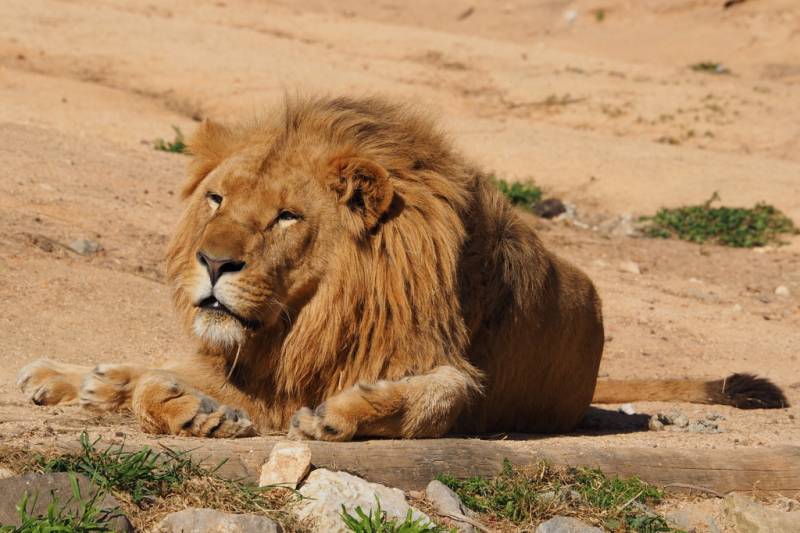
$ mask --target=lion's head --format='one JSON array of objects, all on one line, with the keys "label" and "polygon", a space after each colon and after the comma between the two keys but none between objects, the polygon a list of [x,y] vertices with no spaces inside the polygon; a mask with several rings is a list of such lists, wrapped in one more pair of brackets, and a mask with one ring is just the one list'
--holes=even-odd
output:
[{"label": "lion's head", "polygon": [[[265,357],[274,352],[292,379],[335,366],[344,351],[350,355],[380,349],[389,357],[398,350],[423,349],[405,344],[432,336],[463,336],[463,325],[437,325],[438,318],[415,316],[414,306],[437,307],[448,317],[457,316],[456,263],[464,231],[458,211],[467,203],[467,194],[452,177],[459,176],[448,147],[429,123],[403,107],[375,100],[317,99],[292,101],[267,118],[247,126],[230,127],[206,121],[188,144],[194,157],[185,189],[186,207],[168,254],[168,275],[190,330],[210,351],[230,353],[250,348]],[[451,177],[439,179],[447,171]]]}]

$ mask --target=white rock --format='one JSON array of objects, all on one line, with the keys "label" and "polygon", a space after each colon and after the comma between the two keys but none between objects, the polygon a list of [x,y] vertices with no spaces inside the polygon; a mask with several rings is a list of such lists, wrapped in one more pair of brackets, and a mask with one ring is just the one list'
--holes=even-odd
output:
[{"label": "white rock", "polygon": [[725,514],[730,519],[738,533],[765,533],[769,532],[800,533],[800,511],[786,512],[764,506],[748,497],[741,494],[732,493],[725,497]]},{"label": "white rock", "polygon": [[283,441],[275,444],[266,463],[262,467],[259,482],[259,487],[274,485],[279,485],[294,489],[308,474],[311,464],[311,451],[308,445],[302,442],[292,441]]},{"label": "white rock", "polygon": [[638,275],[641,274],[641,269],[638,263],[631,261],[624,261],[620,263],[619,267],[621,271],[630,273]]},{"label": "white rock", "polygon": [[627,415],[632,415],[636,414],[636,411],[634,406],[630,403],[626,403],[621,405],[618,409],[618,411]]},{"label": "white rock", "polygon": [[787,286],[782,285],[777,287],[774,291],[775,294],[779,296],[788,296],[790,295],[790,291]]},{"label": "white rock", "polygon": [[99,252],[103,250],[103,246],[98,242],[87,239],[76,239],[69,244],[69,248],[76,253],[83,255],[91,255]]},{"label": "white rock", "polygon": [[535,533],[602,533],[602,529],[591,526],[575,518],[561,516],[557,516],[542,523],[536,528]]},{"label": "white rock", "polygon": [[427,499],[433,506],[438,513],[446,516],[454,520],[457,530],[463,533],[473,533],[476,528],[467,521],[459,521],[457,517],[462,516],[467,517],[468,510],[463,504],[457,494],[444,484],[437,480],[432,480],[426,488],[426,495]]},{"label": "white rock", "polygon": [[5,479],[15,477],[18,475],[16,473],[9,469],[4,467],[0,467],[0,479]]},{"label": "white rock", "polygon": [[278,533],[283,530],[278,524],[266,517],[252,514],[231,514],[204,508],[190,508],[167,515],[156,527],[157,533],[248,533],[252,532],[267,533]]},{"label": "white rock", "polygon": [[401,490],[366,481],[360,478],[344,472],[335,472],[325,469],[317,469],[312,472],[299,492],[305,498],[294,505],[294,512],[299,519],[312,521],[315,531],[322,533],[346,533],[347,531],[341,517],[343,505],[350,514],[354,514],[354,508],[359,507],[367,514],[377,511],[376,501],[380,502],[381,510],[390,518],[395,518],[400,521],[404,520],[410,508],[414,519],[421,519],[430,522],[430,518],[420,511],[408,505],[404,494]]}]

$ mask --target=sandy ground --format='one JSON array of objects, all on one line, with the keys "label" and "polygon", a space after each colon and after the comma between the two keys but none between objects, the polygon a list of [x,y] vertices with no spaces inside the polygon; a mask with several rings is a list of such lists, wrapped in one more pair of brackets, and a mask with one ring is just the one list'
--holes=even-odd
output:
[{"label": "sandy ground", "polygon": [[[454,141],[469,156],[501,176],[517,179],[533,178],[549,192],[575,204],[586,218],[599,221],[626,213],[647,214],[661,207],[703,202],[716,190],[729,206],[769,201],[800,222],[800,12],[795,0],[751,1],[723,11],[721,0],[628,1],[444,2],[342,0],[332,7],[325,1],[174,0],[166,4],[96,0],[4,0],[0,5],[0,325],[0,440],[22,443],[69,437],[87,425],[133,431],[127,417],[95,418],[73,407],[39,408],[27,404],[12,382],[23,363],[44,355],[71,362],[144,361],[155,364],[192,350],[174,320],[162,274],[164,246],[179,211],[178,192],[186,157],[154,151],[149,140],[172,136],[171,124],[190,132],[198,117],[236,118],[250,115],[289,92],[380,93],[420,103],[442,119]],[[604,298],[608,341],[601,374],[613,377],[720,377],[733,371],[755,371],[780,383],[793,404],[800,405],[800,238],[783,247],[752,251],[623,237],[542,220],[539,224],[545,242],[591,274]],[[681,410],[693,419],[720,412],[722,433],[645,432],[554,437],[593,446],[631,445],[726,448],[800,444],[799,408],[745,412],[723,407],[636,403],[639,412]],[[78,238],[96,239],[106,250],[93,257],[79,256],[62,246]],[[702,61],[721,61],[732,74],[714,75],[692,71],[687,65]],[[643,271],[636,276],[619,268],[622,261],[636,261]],[[788,297],[773,293],[781,284],[791,290]]]}]

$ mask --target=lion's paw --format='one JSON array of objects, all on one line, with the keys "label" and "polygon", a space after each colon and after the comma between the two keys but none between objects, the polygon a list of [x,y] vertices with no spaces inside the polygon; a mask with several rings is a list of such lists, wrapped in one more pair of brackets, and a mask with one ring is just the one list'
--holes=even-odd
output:
[{"label": "lion's paw", "polygon": [[142,371],[139,367],[117,364],[100,364],[84,377],[79,390],[79,402],[82,407],[96,411],[108,411],[115,410],[121,407],[130,405],[131,394]]},{"label": "lion's paw", "polygon": [[227,406],[208,396],[181,383],[173,375],[158,372],[145,376],[135,390],[133,396],[133,409],[139,420],[143,430],[153,433],[167,433],[182,436],[226,438],[252,437],[258,434],[254,425],[245,412]]},{"label": "lion's paw", "polygon": [[300,440],[346,441],[352,439],[356,432],[356,425],[348,422],[345,418],[329,412],[327,404],[323,403],[313,411],[307,407],[300,408],[292,417],[288,433],[289,439]]},{"label": "lion's paw", "polygon": [[16,382],[26,396],[37,405],[53,405],[71,402],[76,399],[81,378],[81,368],[59,363],[45,358],[41,358],[32,362],[25,366],[19,371]]}]

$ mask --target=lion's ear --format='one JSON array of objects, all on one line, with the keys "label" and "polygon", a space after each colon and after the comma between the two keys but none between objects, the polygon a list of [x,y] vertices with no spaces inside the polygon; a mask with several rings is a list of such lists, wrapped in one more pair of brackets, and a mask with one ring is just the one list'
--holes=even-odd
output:
[{"label": "lion's ear", "polygon": [[234,151],[235,145],[235,140],[231,130],[225,126],[209,119],[204,119],[187,143],[188,152],[193,158],[189,166],[189,176],[182,191],[182,197],[185,199],[193,193],[206,176]]},{"label": "lion's ear", "polygon": [[346,206],[350,212],[363,222],[363,229],[372,230],[376,227],[385,213],[389,210],[394,194],[393,186],[388,173],[383,167],[369,160],[360,158],[341,158],[332,161],[332,173],[331,188],[337,195],[341,204]]}]

